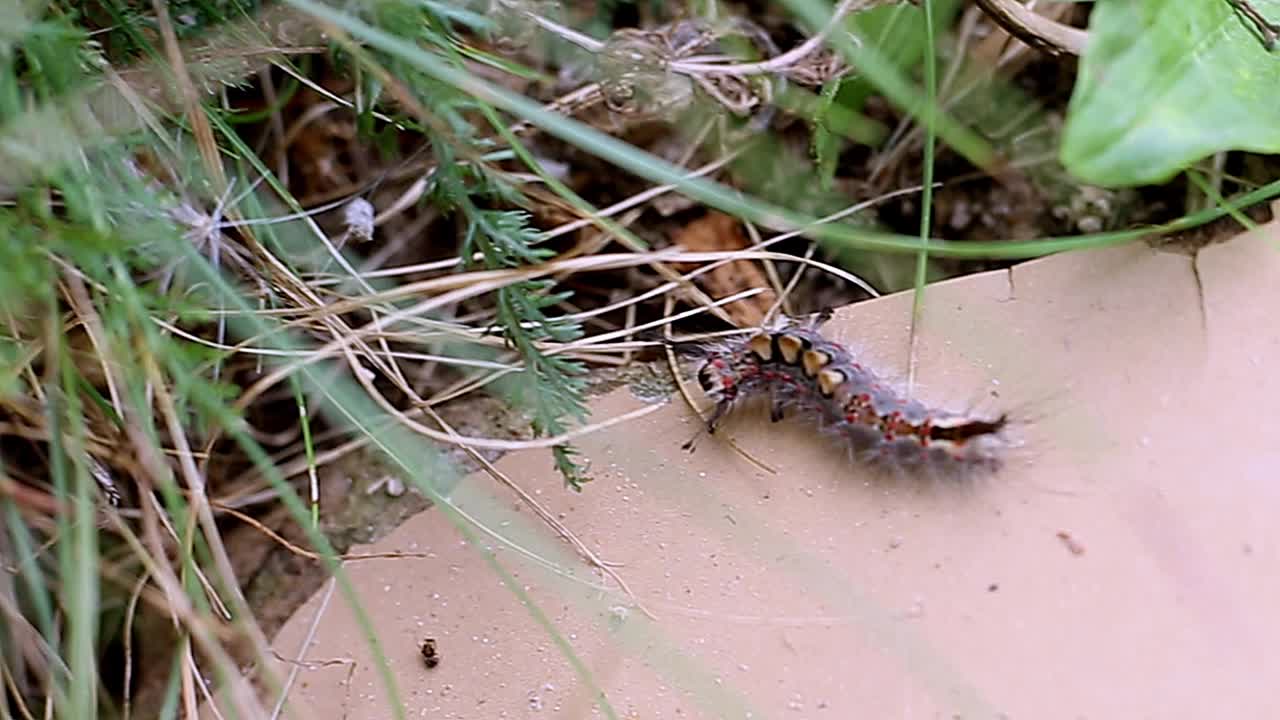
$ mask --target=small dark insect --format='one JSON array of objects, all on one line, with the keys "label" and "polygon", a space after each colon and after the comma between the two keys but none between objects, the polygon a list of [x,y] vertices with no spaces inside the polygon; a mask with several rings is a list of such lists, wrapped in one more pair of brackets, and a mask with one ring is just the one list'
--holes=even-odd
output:
[{"label": "small dark insect", "polygon": [[433,638],[427,638],[422,641],[420,650],[424,663],[428,669],[434,668],[440,664],[440,656],[438,652],[436,640]]},{"label": "small dark insect", "polygon": [[1085,554],[1085,548],[1076,538],[1066,531],[1060,531],[1056,533],[1056,537],[1061,540],[1064,545],[1072,555],[1079,556]]}]

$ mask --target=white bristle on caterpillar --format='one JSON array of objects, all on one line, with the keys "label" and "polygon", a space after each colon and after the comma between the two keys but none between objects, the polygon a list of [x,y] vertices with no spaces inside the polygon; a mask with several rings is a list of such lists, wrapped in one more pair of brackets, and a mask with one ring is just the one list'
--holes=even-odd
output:
[{"label": "white bristle on caterpillar", "polygon": [[768,398],[774,422],[792,413],[816,422],[823,432],[845,444],[854,460],[893,474],[920,474],[959,478],[992,473],[1000,469],[1002,454],[1010,445],[1005,435],[1008,415],[985,419],[928,407],[917,400],[907,399],[868,368],[864,367],[846,347],[823,337],[817,328],[826,317],[808,322],[786,322],[745,337],[701,347],[698,354],[704,359],[698,371],[699,384],[716,405],[706,427],[712,434],[721,420],[740,404],[756,398]]}]

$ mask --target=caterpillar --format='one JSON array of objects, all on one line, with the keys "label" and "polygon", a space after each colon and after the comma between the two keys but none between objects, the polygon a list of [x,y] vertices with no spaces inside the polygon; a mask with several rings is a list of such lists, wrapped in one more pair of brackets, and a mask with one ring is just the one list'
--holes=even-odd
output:
[{"label": "caterpillar", "polygon": [[992,418],[974,417],[933,408],[903,396],[863,364],[845,346],[823,337],[818,328],[831,316],[828,310],[807,321],[786,320],[752,334],[713,345],[702,345],[691,352],[704,359],[697,371],[698,383],[715,404],[705,428],[713,434],[722,420],[737,407],[759,396],[769,398],[771,421],[781,421],[790,410],[817,423],[821,431],[846,445],[853,459],[880,471],[960,477],[993,473],[1001,467],[1001,453],[1008,445],[1004,432],[1009,422],[1008,413]]}]

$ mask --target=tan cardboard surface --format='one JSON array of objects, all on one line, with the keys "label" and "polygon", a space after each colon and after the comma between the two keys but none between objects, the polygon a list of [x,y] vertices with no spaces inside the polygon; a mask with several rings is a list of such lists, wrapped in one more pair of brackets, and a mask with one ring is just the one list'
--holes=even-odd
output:
[{"label": "tan cardboard surface", "polygon": [[[771,475],[738,455],[721,436],[701,438],[693,454],[680,450],[700,424],[679,398],[655,414],[580,440],[596,481],[581,495],[564,490],[545,451],[511,454],[498,465],[619,571],[654,621],[487,475],[470,477],[452,496],[457,508],[483,526],[468,543],[439,507],[415,517],[367,552],[429,553],[427,557],[360,561],[346,566],[378,631],[410,718],[605,718],[589,688],[548,633],[490,566],[486,548],[574,651],[619,718],[1280,718],[1280,380],[1280,246],[1272,228],[1190,256],[1130,247],[1061,256],[928,288],[915,394],[934,403],[1019,414],[1023,444],[999,476],[964,485],[873,481],[802,422],[769,423],[761,412],[745,412],[725,427],[738,446],[778,471]],[[288,697],[299,718],[391,718],[367,645],[340,596],[333,594],[301,656],[308,662],[355,661],[300,669]],[[842,310],[826,331],[861,351],[888,375],[904,374],[910,297],[896,296]],[[277,653],[296,658],[324,600],[323,592],[302,608],[275,641]],[[625,387],[594,405],[597,420],[643,405]],[[422,638],[435,637],[442,663],[427,670],[418,652]]]}]

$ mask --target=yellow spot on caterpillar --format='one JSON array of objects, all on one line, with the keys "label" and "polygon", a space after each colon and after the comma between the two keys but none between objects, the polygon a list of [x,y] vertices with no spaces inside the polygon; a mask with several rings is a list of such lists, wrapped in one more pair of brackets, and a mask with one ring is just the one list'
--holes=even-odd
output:
[{"label": "yellow spot on caterpillar", "polygon": [[820,370],[831,362],[831,356],[824,352],[813,350],[808,350],[803,355],[803,364],[806,374],[812,377],[817,375]]},{"label": "yellow spot on caterpillar", "polygon": [[778,339],[778,345],[784,360],[790,364],[796,363],[803,348],[804,344],[802,340],[792,335],[783,334]]},{"label": "yellow spot on caterpillar", "polygon": [[817,376],[819,389],[824,396],[831,396],[839,386],[845,382],[845,378],[843,372],[835,369],[822,370]]},{"label": "yellow spot on caterpillar", "polygon": [[748,344],[749,349],[757,355],[761,360],[766,361],[772,360],[772,338],[766,333],[761,333],[751,338]]}]

